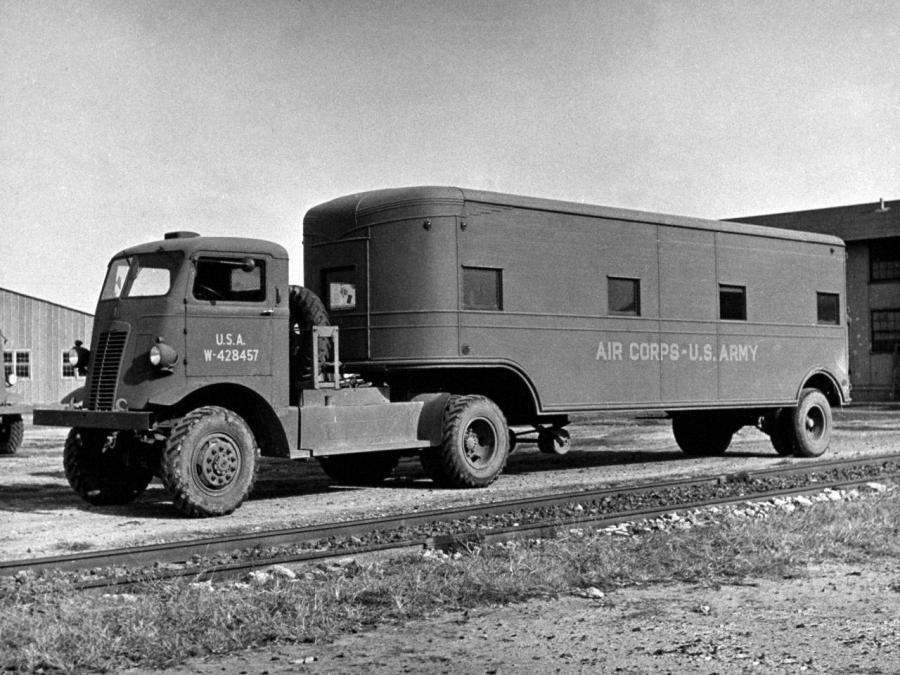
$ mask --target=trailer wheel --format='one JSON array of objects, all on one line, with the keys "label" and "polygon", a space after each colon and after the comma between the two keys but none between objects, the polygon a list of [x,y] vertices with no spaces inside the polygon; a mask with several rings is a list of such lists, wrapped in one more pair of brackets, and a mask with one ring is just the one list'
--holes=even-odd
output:
[{"label": "trailer wheel", "polygon": [[767,429],[772,445],[778,454],[784,456],[791,456],[795,454],[794,441],[792,427],[792,409],[781,408],[776,411],[773,416]]},{"label": "trailer wheel", "polygon": [[792,420],[794,448],[797,455],[803,457],[817,457],[823,454],[829,446],[832,428],[832,415],[830,405],[825,395],[819,389],[809,388],[801,392],[799,404],[793,411]]},{"label": "trailer wheel", "polygon": [[509,454],[509,432],[505,418],[497,405],[485,396],[450,396],[444,411],[442,421],[442,447],[421,453],[421,460],[426,473],[441,487],[468,488],[487,486],[494,481],[504,468]]},{"label": "trailer wheel", "polygon": [[218,406],[206,406],[191,411],[177,422],[166,443],[161,465],[162,482],[172,495],[175,507],[187,516],[200,517],[225,515],[235,510],[249,494],[255,482],[258,466],[259,449],[247,424],[237,413]]},{"label": "trailer wheel", "polygon": [[8,455],[15,454],[21,445],[24,434],[24,424],[21,415],[10,415],[0,417],[0,455]]},{"label": "trailer wheel", "polygon": [[356,453],[323,457],[319,458],[320,465],[327,475],[338,483],[357,486],[373,486],[381,484],[399,463],[399,455],[394,452],[372,452],[370,453]]},{"label": "trailer wheel", "polygon": [[673,434],[678,445],[685,454],[691,456],[710,456],[723,454],[729,446],[734,432],[732,428],[721,420],[713,413],[679,413],[672,416],[672,424]]},{"label": "trailer wheel", "polygon": [[71,487],[87,502],[94,505],[109,505],[129,503],[141,494],[152,480],[154,472],[152,463],[138,453],[136,439],[125,432],[112,433],[102,430],[72,428],[69,433],[64,446],[63,463],[66,477]]}]

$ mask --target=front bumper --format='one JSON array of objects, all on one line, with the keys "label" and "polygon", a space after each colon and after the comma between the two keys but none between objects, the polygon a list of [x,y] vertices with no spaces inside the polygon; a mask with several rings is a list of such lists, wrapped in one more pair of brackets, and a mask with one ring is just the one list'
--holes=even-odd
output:
[{"label": "front bumper", "polygon": [[33,425],[106,429],[111,430],[130,430],[137,431],[150,429],[152,425],[152,413],[148,411],[95,411],[76,409],[35,409],[33,415]]}]

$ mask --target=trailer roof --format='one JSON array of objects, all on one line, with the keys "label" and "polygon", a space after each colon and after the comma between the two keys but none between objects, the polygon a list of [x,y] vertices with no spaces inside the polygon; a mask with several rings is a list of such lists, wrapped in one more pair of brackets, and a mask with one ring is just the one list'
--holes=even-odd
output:
[{"label": "trailer roof", "polygon": [[[629,222],[668,225],[678,227],[726,232],[833,245],[844,247],[843,241],[834,236],[741,223],[664,214],[478,190],[443,186],[416,186],[368,191],[341,197],[316,206],[309,210],[304,221],[305,234],[339,238],[347,235],[380,212],[417,207],[425,212],[420,215],[464,215],[464,206],[467,202],[610,219]],[[347,221],[352,217],[353,226],[347,228]]]}]

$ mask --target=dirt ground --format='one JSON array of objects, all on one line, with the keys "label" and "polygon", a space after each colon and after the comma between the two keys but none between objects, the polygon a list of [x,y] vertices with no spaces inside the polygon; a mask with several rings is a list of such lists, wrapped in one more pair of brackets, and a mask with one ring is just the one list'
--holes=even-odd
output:
[{"label": "dirt ground", "polygon": [[[219,673],[273,674],[280,673],[432,673],[437,674],[574,673],[900,673],[900,562],[888,569],[829,566],[811,570],[808,578],[777,581],[764,580],[712,589],[680,584],[616,591],[598,599],[566,597],[461,613],[449,613],[427,620],[382,626],[370,632],[345,636],[331,644],[278,647],[205,660],[195,660],[166,672],[195,675]],[[132,675],[148,675],[150,671],[132,671]]]},{"label": "dirt ground", "polygon": [[[614,591],[601,598],[561,597],[464,613],[447,613],[423,621],[384,625],[368,633],[344,636],[332,644],[283,647],[188,663],[172,673],[531,673],[668,673],[900,673],[900,563],[887,567],[822,567],[803,579],[767,580],[719,588],[672,585]],[[345,488],[331,485],[315,463],[265,461],[254,495],[230,517],[192,521],[177,514],[157,481],[134,505],[92,508],[73,494],[64,477],[61,456],[65,431],[27,426],[25,444],[17,455],[0,457],[0,556],[8,559],[242,531],[510,498],[561,489],[573,490],[661,476],[675,477],[716,470],[724,473],[799,461],[777,456],[765,436],[752,428],[741,432],[724,458],[685,459],[675,446],[666,420],[609,416],[572,425],[573,451],[562,457],[543,455],[528,446],[512,455],[506,473],[488,489],[473,491],[435,490],[412,460],[402,463],[398,475],[381,488]],[[838,413],[831,457],[888,453],[900,446],[900,414],[892,408],[858,408]]]},{"label": "dirt ground", "polygon": [[[571,426],[574,447],[565,457],[540,454],[533,445],[524,445],[511,456],[505,473],[489,488],[478,490],[435,490],[414,459],[404,460],[393,478],[379,488],[355,488],[332,485],[315,462],[264,459],[254,493],[233,515],[212,519],[188,519],[177,512],[157,479],[135,503],[122,506],[94,507],[82,501],[69,487],[62,469],[62,448],[67,430],[26,425],[24,445],[15,456],[0,456],[0,557],[5,560],[216,535],[227,533],[427,510],[455,504],[487,502],[567,489],[572,491],[663,476],[676,477],[711,471],[731,472],[805,461],[779,457],[766,436],[753,428],[740,431],[725,457],[687,458],[676,448],[668,420],[650,417],[636,418],[619,415],[581,420]],[[900,444],[900,417],[896,408],[854,408],[836,413],[836,427],[830,457],[856,456],[893,452]]]}]

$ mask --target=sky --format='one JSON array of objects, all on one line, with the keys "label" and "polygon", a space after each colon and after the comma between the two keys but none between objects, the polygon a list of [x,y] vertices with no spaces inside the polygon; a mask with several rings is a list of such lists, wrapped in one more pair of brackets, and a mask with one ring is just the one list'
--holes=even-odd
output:
[{"label": "sky", "polygon": [[0,0],[0,286],[92,313],[110,256],[128,246],[158,239],[170,229],[262,238],[283,244],[291,255],[291,283],[302,283],[302,219],[309,207],[339,196],[371,189],[412,185],[450,185],[713,219],[900,199],[900,4],[894,0],[738,1],[689,0],[384,0]]}]

